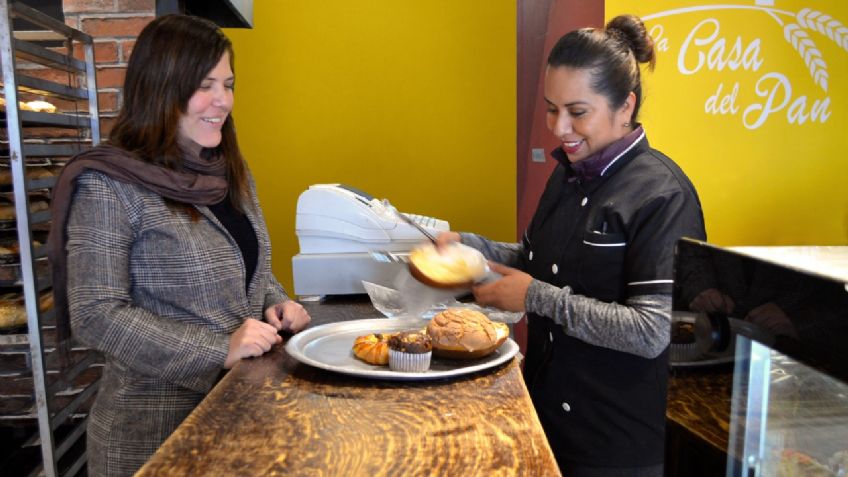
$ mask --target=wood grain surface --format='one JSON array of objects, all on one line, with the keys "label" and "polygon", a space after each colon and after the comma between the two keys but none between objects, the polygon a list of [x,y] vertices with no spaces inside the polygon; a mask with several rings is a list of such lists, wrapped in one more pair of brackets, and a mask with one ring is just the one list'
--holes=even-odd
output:
[{"label": "wood grain surface", "polygon": [[731,367],[717,367],[691,371],[680,371],[673,373],[669,380],[667,417],[707,444],[726,454],[728,450],[733,375]]},{"label": "wood grain surface", "polygon": [[[362,379],[324,371],[297,362],[279,345],[263,357],[244,361],[231,370],[138,473],[142,476],[252,475],[367,476],[393,475],[462,476],[560,475],[522,379],[518,360],[472,375],[447,380],[402,382]],[[366,300],[346,300],[306,304],[315,325],[331,322],[379,316]]]}]

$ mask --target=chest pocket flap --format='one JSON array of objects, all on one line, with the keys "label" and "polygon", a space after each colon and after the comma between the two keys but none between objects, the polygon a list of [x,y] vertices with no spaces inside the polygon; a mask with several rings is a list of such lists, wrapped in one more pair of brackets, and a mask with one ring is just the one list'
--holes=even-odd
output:
[{"label": "chest pocket flap", "polygon": [[589,296],[608,302],[621,300],[624,287],[624,260],[627,247],[626,235],[622,233],[604,233],[596,231],[585,231],[583,237],[580,258],[581,265],[580,281]]}]

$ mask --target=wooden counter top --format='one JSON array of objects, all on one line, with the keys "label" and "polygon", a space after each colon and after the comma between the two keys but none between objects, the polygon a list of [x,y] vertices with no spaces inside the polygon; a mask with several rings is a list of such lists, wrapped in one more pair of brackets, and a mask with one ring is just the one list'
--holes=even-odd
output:
[{"label": "wooden counter top", "polygon": [[731,416],[731,393],[733,382],[733,373],[732,366],[722,365],[692,369],[684,368],[672,370],[669,380],[667,411],[665,472],[667,476],[706,477],[726,474],[728,462],[728,456],[741,456],[741,449],[729,453],[729,435]]},{"label": "wooden counter top", "polygon": [[731,407],[732,369],[716,368],[699,371],[677,371],[670,376],[668,393],[667,418],[685,429],[722,453],[726,453],[728,448]]},{"label": "wooden counter top", "polygon": [[[498,368],[455,379],[413,382],[401,382],[360,379],[317,369],[297,362],[279,345],[262,357],[244,361],[229,372],[136,475],[196,476],[201,475],[306,475],[317,476],[360,475],[520,475],[537,476],[560,475],[522,379],[517,359]],[[379,316],[366,300],[305,304],[313,318],[313,327],[328,322]]]}]

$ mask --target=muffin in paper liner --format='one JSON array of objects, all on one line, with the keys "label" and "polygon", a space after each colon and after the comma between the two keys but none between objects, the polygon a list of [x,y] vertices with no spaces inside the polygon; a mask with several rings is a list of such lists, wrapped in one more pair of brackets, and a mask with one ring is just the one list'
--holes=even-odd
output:
[{"label": "muffin in paper liner", "polygon": [[685,362],[694,361],[700,359],[704,354],[702,347],[697,343],[689,343],[685,344],[671,343],[670,348],[670,353],[669,358],[672,363],[679,362]]},{"label": "muffin in paper liner", "polygon": [[413,331],[401,332],[390,337],[388,341],[389,351],[389,368],[395,371],[410,372],[423,372],[429,369],[432,353],[432,343],[428,334],[423,330],[417,330]]},{"label": "muffin in paper liner", "polygon": [[432,352],[420,353],[411,353],[389,349],[389,366],[391,370],[403,372],[424,372],[429,369],[431,360]]},{"label": "muffin in paper liner", "polygon": [[671,363],[683,363],[697,361],[703,358],[710,349],[711,342],[709,321],[704,321],[706,317],[699,317],[697,313],[674,312],[672,317],[671,330],[671,341],[669,349],[669,356]]}]

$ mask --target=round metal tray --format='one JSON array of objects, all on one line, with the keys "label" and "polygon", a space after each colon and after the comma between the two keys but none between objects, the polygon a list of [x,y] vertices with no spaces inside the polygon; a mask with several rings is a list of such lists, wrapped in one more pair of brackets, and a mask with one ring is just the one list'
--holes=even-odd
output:
[{"label": "round metal tray", "polygon": [[[730,333],[728,345],[722,351],[706,351],[697,355],[687,356],[687,359],[675,360],[674,358],[670,359],[670,365],[674,368],[685,368],[711,366],[732,363],[736,360],[736,337],[738,333],[742,333],[768,345],[773,342],[773,338],[764,331],[754,325],[739,319],[729,318],[729,325]],[[696,347],[709,349],[709,344],[700,343],[700,337]],[[677,350],[681,350],[681,346],[671,343],[672,356],[677,345]],[[681,319],[681,321],[688,321],[687,316]]]},{"label": "round metal tray", "polygon": [[509,338],[493,353],[483,358],[471,360],[453,360],[433,357],[429,371],[417,373],[392,371],[386,366],[369,365],[353,356],[352,347],[355,337],[372,333],[385,333],[426,328],[428,321],[416,318],[378,318],[331,323],[306,330],[293,336],[286,344],[288,354],[303,363],[323,369],[344,374],[375,379],[396,380],[426,380],[456,377],[495,367],[512,359],[519,350],[517,343]]}]

